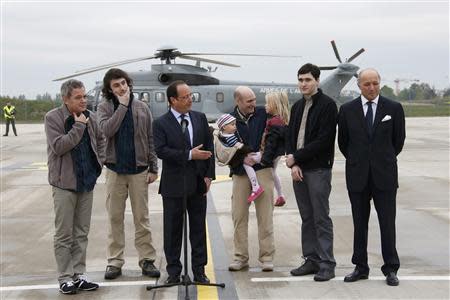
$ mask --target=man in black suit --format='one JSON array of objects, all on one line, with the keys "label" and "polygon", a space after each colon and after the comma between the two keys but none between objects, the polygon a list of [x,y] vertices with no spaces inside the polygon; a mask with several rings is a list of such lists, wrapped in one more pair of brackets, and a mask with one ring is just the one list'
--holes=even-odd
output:
[{"label": "man in black suit", "polygon": [[350,282],[368,278],[369,270],[367,255],[368,222],[370,214],[370,200],[373,199],[380,226],[382,251],[384,263],[381,269],[388,285],[395,286],[399,284],[397,273],[400,263],[396,248],[396,231],[395,227],[396,205],[396,194],[398,186],[397,156],[403,148],[405,137],[405,120],[403,108],[400,103],[390,100],[379,95],[380,89],[380,77],[377,71],[373,69],[365,69],[358,74],[358,85],[361,91],[361,96],[352,101],[341,106],[339,113],[338,145],[346,160],[346,181],[349,197],[351,202],[354,227],[354,240],[352,262],[356,266],[353,272],[345,277],[344,282]]},{"label": "man in black suit", "polygon": [[[207,263],[206,230],[205,222],[207,203],[206,195],[209,189],[211,182],[214,178],[213,140],[205,114],[191,110],[192,102],[192,93],[188,85],[182,81],[175,81],[167,87],[167,96],[170,107],[169,111],[153,123],[155,150],[157,155],[163,162],[159,192],[163,198],[164,228],[164,251],[166,256],[168,277],[166,283],[175,283],[180,281],[180,274],[183,268],[180,260],[183,226],[183,200],[184,192],[182,186],[184,175],[186,180],[187,209],[189,217],[189,237],[191,245],[192,269],[195,282],[209,283],[209,279],[205,276],[204,267]],[[184,136],[182,132],[182,123],[187,121],[187,125]],[[186,175],[183,171],[183,164],[186,164]]]}]

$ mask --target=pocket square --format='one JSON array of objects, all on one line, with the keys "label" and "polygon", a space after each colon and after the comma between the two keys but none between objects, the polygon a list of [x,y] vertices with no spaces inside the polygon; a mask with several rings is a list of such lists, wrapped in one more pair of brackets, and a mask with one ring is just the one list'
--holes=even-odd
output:
[{"label": "pocket square", "polygon": [[381,121],[381,122],[385,122],[386,121],[391,120],[391,116],[389,115],[385,115],[385,116]]}]

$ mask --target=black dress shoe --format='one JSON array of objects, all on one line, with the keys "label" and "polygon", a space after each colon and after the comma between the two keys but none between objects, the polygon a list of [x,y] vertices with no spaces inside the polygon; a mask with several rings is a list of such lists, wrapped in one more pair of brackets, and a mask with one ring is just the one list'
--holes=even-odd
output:
[{"label": "black dress shoe", "polygon": [[363,279],[368,279],[368,272],[363,272],[361,271],[357,268],[355,268],[354,271],[346,276],[345,275],[344,282],[354,282]]},{"label": "black dress shoe", "polygon": [[327,281],[335,277],[335,273],[334,269],[330,268],[323,268],[325,269],[320,269],[314,277],[314,281]]},{"label": "black dress shoe", "polygon": [[171,284],[178,283],[180,282],[180,276],[178,275],[168,275],[170,276],[166,279],[165,283],[167,284]]},{"label": "black dress shoe", "polygon": [[193,281],[199,283],[210,283],[210,281],[207,276],[203,273],[198,273],[200,274],[194,274],[194,278]]},{"label": "black dress shoe", "polygon": [[306,259],[304,263],[299,267],[290,271],[291,275],[296,276],[302,276],[310,274],[315,274],[319,271],[319,267],[317,263],[308,259]]},{"label": "black dress shoe", "polygon": [[399,284],[399,280],[397,276],[394,272],[389,272],[386,276],[386,281],[387,285],[392,286],[398,286]]},{"label": "black dress shoe", "polygon": [[104,277],[106,279],[114,279],[122,275],[121,268],[113,266],[107,266]]}]

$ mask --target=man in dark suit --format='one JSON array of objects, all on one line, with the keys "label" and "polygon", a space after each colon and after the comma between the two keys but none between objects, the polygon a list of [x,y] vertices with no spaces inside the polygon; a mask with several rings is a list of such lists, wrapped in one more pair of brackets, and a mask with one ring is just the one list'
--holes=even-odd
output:
[{"label": "man in dark suit", "polygon": [[[167,96],[170,107],[169,111],[153,122],[154,132],[155,151],[163,164],[159,192],[163,198],[164,226],[164,251],[166,256],[168,277],[166,283],[176,283],[180,281],[180,274],[183,268],[180,260],[183,226],[183,197],[185,192],[187,196],[187,209],[189,217],[189,237],[191,245],[192,269],[195,282],[209,283],[209,279],[205,276],[204,267],[207,263],[206,230],[205,222],[207,203],[206,195],[209,189],[211,182],[214,178],[213,140],[205,114],[191,110],[192,102],[192,93],[188,85],[182,81],[175,81],[167,87]],[[186,185],[186,192],[182,189],[183,177],[185,175]],[[187,121],[187,125],[183,135],[182,124]],[[184,163],[186,170],[184,175],[183,168]]]},{"label": "man in dark suit", "polygon": [[381,269],[388,285],[395,286],[399,284],[397,273],[400,263],[396,248],[396,231],[395,227],[396,205],[396,194],[398,186],[397,156],[403,148],[405,137],[405,120],[403,108],[400,103],[390,100],[379,95],[380,89],[380,77],[377,71],[373,69],[365,69],[358,74],[358,85],[361,91],[361,96],[352,101],[341,106],[339,113],[338,145],[346,160],[346,181],[349,197],[351,202],[354,227],[354,240],[352,262],[356,266],[353,272],[345,277],[344,282],[351,282],[368,278],[369,270],[367,255],[368,222],[370,214],[370,200],[373,199],[380,226],[382,251],[384,263]]}]

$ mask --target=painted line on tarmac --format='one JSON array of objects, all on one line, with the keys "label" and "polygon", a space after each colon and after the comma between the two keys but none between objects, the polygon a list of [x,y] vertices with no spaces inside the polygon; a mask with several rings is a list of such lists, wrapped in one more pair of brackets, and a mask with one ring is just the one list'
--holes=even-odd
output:
[{"label": "painted line on tarmac", "polygon": [[224,237],[219,221],[217,212],[212,194],[209,193],[207,208],[207,220],[210,246],[212,250],[207,260],[214,260],[215,274],[216,283],[225,283],[225,288],[218,287],[216,290],[220,300],[231,299],[239,299],[233,276],[228,270],[228,265],[229,259],[227,250],[229,246],[225,244]]},{"label": "painted line on tarmac", "polygon": [[[313,277],[263,277],[257,278],[255,277],[250,279],[253,282],[258,282],[262,283],[269,282],[286,282],[309,281],[313,281]],[[450,281],[450,275],[448,276],[399,276],[400,281],[406,280],[407,281]],[[370,276],[367,280],[376,281],[382,281],[386,280],[386,276]],[[338,276],[330,280],[333,281],[343,281],[345,276]]]},{"label": "painted line on tarmac", "polygon": [[[32,285],[16,286],[12,286],[0,287],[0,291],[4,292],[5,291],[13,291],[36,290],[55,289],[59,289],[59,284],[49,284],[47,285]],[[152,280],[150,281],[126,281],[104,282],[95,282],[101,287],[108,287],[125,286],[129,286],[152,285],[156,284],[156,280]]]},{"label": "painted line on tarmac", "polygon": [[[211,287],[203,286],[199,285],[201,286],[197,286],[197,299],[205,299],[214,300],[218,299],[218,292],[216,287]],[[211,282],[216,282],[216,278],[214,270],[214,259],[209,259],[207,264],[205,267],[205,273],[208,274],[209,278]],[[206,235],[207,249],[208,257],[212,258],[212,255],[209,230],[207,223],[206,225]]]}]

